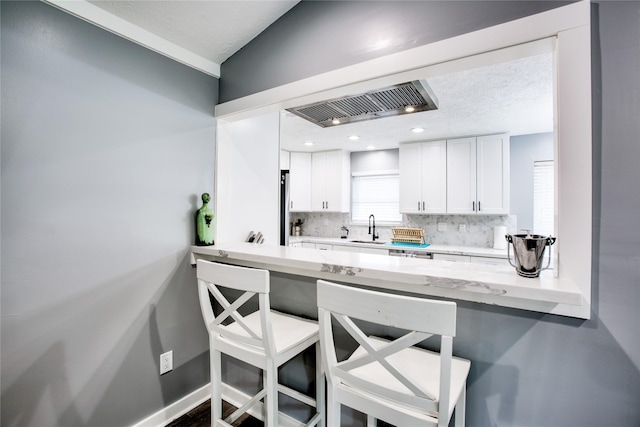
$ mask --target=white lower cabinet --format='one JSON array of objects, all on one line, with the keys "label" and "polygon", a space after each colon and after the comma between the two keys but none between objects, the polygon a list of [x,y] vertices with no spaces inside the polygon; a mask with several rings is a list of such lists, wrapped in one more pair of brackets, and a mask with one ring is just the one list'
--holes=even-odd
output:
[{"label": "white lower cabinet", "polygon": [[469,263],[471,258],[471,257],[466,255],[444,254],[434,253],[433,255],[433,259],[436,260],[441,260],[455,262],[460,262]]},{"label": "white lower cabinet", "polygon": [[478,256],[463,255],[453,254],[445,254],[433,253],[433,260],[441,260],[453,262],[459,262],[477,264],[491,265],[502,266],[508,266],[509,264],[508,260],[505,258],[488,257]]},{"label": "white lower cabinet", "polygon": [[350,252],[360,252],[360,248],[356,247],[356,246],[336,245],[334,245],[334,249],[335,251]]},{"label": "white lower cabinet", "polygon": [[473,256],[475,257],[471,257],[471,263],[490,265],[503,266],[510,266],[509,262],[506,258],[484,257],[477,257]]},{"label": "white lower cabinet", "polygon": [[374,248],[358,246],[335,244],[334,245],[323,243],[311,243],[305,242],[302,247],[310,247],[315,248],[321,250],[329,250],[345,252],[360,253],[364,253],[384,255],[388,255],[388,250],[380,248]]},{"label": "white lower cabinet", "polygon": [[381,255],[389,255],[389,251],[387,249],[383,249],[373,248],[362,247],[361,249],[360,247],[360,253],[376,254]]}]

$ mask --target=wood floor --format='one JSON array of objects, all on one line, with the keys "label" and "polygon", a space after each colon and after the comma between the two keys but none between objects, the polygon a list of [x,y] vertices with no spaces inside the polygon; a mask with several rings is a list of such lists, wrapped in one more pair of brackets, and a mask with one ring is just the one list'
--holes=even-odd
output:
[{"label": "wood floor", "polygon": [[[208,427],[211,425],[210,406],[210,399],[166,426],[169,427]],[[264,422],[245,414],[236,421],[233,425],[235,427],[264,427]],[[223,418],[224,418],[231,414],[236,408],[229,404],[223,401]]]}]

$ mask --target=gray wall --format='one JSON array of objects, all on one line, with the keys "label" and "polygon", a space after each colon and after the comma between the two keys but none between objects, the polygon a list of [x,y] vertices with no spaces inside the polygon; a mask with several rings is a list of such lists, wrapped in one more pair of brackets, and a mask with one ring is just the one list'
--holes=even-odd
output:
[{"label": "gray wall", "polygon": [[399,170],[399,149],[390,149],[388,150],[378,150],[372,151],[352,152],[350,155],[350,162],[351,172],[366,172],[388,170]]},{"label": "gray wall", "polygon": [[510,136],[510,214],[517,216],[517,229],[528,229],[533,230],[533,167],[535,161],[554,160],[554,148],[553,133],[541,133],[528,135]]},{"label": "gray wall", "polygon": [[[624,427],[640,425],[640,408],[637,403],[640,395],[640,335],[637,331],[640,320],[640,224],[639,159],[640,73],[640,2],[603,2],[593,7],[594,168],[593,185],[593,318],[588,321],[459,301],[458,335],[454,345],[455,353],[473,360],[467,402],[467,426],[521,426],[562,427],[609,426]],[[413,14],[413,9],[383,3],[303,2],[223,65],[222,94],[228,99],[369,58],[364,52],[372,25],[384,18],[385,28],[398,30],[400,50],[429,37],[432,31],[450,26],[453,32],[460,33],[476,29],[474,22],[492,17],[496,9],[511,11],[505,2],[481,3],[470,23],[454,1],[443,7],[434,28],[427,13]],[[421,34],[406,34],[402,29],[405,23],[424,19]],[[340,35],[340,43],[326,43],[332,36]],[[380,20],[371,21],[373,9]]]},{"label": "gray wall", "polygon": [[[350,1],[331,1],[303,0],[239,51],[221,65],[220,102],[224,102],[287,83],[335,69],[491,26],[567,4],[573,1]],[[376,43],[388,38],[390,42],[385,48],[377,48]]]},{"label": "gray wall", "polygon": [[[189,247],[193,240],[193,214],[198,206],[199,193],[213,190],[215,143],[215,120],[212,112],[218,96],[218,80],[195,71],[40,2],[1,2],[1,76],[2,94],[1,138],[2,275],[1,294],[2,426],[129,426],[209,382],[208,341],[199,309],[194,271],[189,264]],[[174,372],[159,377],[159,355],[166,350],[174,351]]]}]

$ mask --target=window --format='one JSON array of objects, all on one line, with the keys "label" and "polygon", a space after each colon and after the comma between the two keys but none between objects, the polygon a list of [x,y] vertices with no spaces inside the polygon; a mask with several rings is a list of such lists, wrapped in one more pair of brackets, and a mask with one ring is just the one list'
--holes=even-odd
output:
[{"label": "window", "polygon": [[534,166],[533,225],[532,233],[549,236],[554,234],[554,163],[552,159],[548,161],[535,161]]},{"label": "window", "polygon": [[352,177],[352,195],[351,218],[353,222],[367,222],[370,215],[375,215],[376,223],[401,223],[402,217],[399,211],[399,171],[374,173],[372,172],[360,173],[354,173]]}]

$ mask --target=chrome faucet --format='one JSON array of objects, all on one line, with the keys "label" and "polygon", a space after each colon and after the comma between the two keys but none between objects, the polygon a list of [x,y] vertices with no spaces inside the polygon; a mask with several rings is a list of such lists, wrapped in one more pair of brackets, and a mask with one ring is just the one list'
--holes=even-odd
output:
[{"label": "chrome faucet", "polygon": [[373,214],[372,213],[369,217],[369,227],[368,234],[372,234],[372,240],[374,241],[378,238],[379,238],[378,234],[376,232],[375,227],[376,229],[375,222],[375,218]]}]

